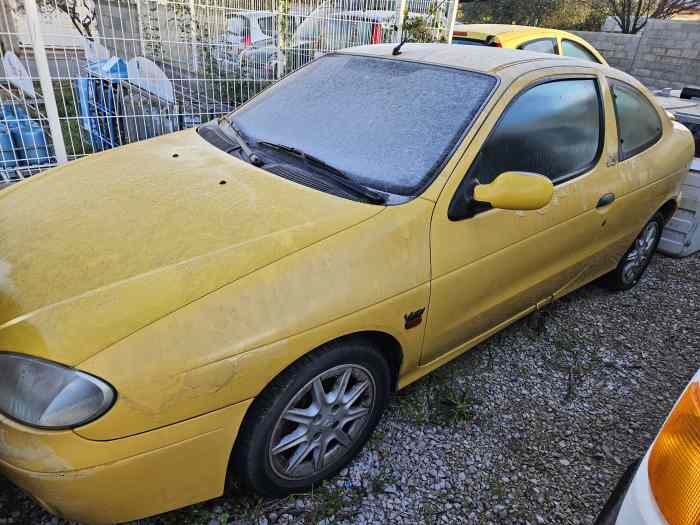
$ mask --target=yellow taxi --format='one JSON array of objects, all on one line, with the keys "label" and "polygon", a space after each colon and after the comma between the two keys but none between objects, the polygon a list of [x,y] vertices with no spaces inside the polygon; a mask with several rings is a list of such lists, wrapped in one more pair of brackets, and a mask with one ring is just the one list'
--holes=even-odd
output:
[{"label": "yellow taxi", "polygon": [[593,62],[513,50],[422,44],[364,46],[327,54],[281,80],[230,114],[202,126],[93,155],[56,168],[0,191],[0,471],[48,510],[66,519],[95,524],[133,520],[222,495],[228,472],[244,486],[268,497],[305,491],[342,469],[368,440],[394,390],[403,388],[529,313],[600,277],[617,291],[633,287],[642,276],[657,245],[663,225],[673,215],[694,150],[690,131],[670,119],[640,82],[624,73]]},{"label": "yellow taxi", "polygon": [[455,24],[452,44],[486,46],[509,48],[571,57],[606,65],[607,63],[601,54],[589,43],[584,39],[567,31],[537,27],[501,24]]}]

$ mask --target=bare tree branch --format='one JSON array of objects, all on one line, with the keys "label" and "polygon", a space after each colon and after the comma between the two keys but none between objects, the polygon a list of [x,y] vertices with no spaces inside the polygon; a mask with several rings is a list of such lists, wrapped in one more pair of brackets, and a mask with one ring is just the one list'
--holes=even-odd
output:
[{"label": "bare tree branch", "polygon": [[686,10],[700,8],[700,0],[592,0],[592,5],[608,10],[623,33],[637,33],[646,26],[650,18],[661,19],[668,19]]},{"label": "bare tree branch", "polygon": [[38,0],[37,2],[40,9],[44,12],[50,12],[57,9],[67,14],[76,30],[83,36],[90,40],[94,39],[93,38],[92,26],[96,18],[96,8],[94,0]]}]

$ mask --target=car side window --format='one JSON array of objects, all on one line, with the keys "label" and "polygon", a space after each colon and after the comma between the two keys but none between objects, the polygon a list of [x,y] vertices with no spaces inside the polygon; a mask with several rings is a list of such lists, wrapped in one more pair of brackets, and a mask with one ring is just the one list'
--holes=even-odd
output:
[{"label": "car side window", "polygon": [[610,80],[618,128],[619,140],[619,157],[621,161],[629,158],[648,148],[658,141],[662,133],[662,123],[657,111],[645,96],[633,87],[620,81]]},{"label": "car side window", "polygon": [[556,39],[545,38],[530,41],[520,45],[519,49],[528,51],[552,54],[557,54]]},{"label": "car side window", "polygon": [[489,183],[502,173],[509,171],[517,171],[537,173],[546,176],[556,183],[580,174],[592,167],[599,158],[602,144],[602,113],[598,85],[595,79],[568,79],[550,81],[531,87],[515,98],[503,114],[472,165],[469,176],[473,176],[482,184]]},{"label": "car side window", "polygon": [[562,39],[562,54],[569,57],[581,59],[589,61],[596,63],[600,63],[598,59],[588,50],[583,46],[573,41],[566,39]]}]

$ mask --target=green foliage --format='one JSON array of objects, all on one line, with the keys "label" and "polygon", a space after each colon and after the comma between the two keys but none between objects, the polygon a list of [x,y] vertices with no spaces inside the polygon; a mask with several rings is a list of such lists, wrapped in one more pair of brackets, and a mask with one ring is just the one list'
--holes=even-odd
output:
[{"label": "green foliage", "polygon": [[482,1],[469,1],[460,3],[460,8],[458,12],[458,20],[468,23],[491,23],[524,25],[562,29],[599,30],[609,13],[604,3],[596,4],[589,2],[577,0],[486,0]]},{"label": "green foliage", "polygon": [[[74,87],[70,81],[66,80],[54,83],[54,89],[60,121],[67,153],[70,158],[88,154],[93,152],[91,142],[87,139],[81,138],[81,130],[77,110],[79,103]],[[41,123],[46,127],[45,123]]]},{"label": "green foliage", "polygon": [[419,17],[409,18],[407,17],[404,22],[403,27],[403,37],[409,42],[428,42],[432,41],[432,29],[425,17]]},{"label": "green foliage", "polygon": [[418,424],[430,423],[436,425],[460,427],[473,420],[477,415],[481,401],[475,398],[469,385],[460,385],[454,377],[437,377],[425,378],[431,386],[422,390],[409,388],[401,392],[397,397],[397,410],[402,418]]},{"label": "green foliage", "polygon": [[406,4],[402,28],[402,34],[404,39],[409,42],[446,42],[446,21],[442,14],[445,10],[445,2],[448,0],[434,0],[430,5],[427,16],[409,16],[409,6],[408,1]]}]

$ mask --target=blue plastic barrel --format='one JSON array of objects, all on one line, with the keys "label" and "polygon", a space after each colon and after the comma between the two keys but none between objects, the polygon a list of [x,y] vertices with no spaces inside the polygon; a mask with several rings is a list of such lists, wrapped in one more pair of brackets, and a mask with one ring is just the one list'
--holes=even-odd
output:
[{"label": "blue plastic barrel", "polygon": [[32,120],[24,109],[13,104],[5,103],[0,108],[0,120],[4,120],[5,126],[9,129],[12,142],[14,146],[14,153],[15,161],[21,165],[39,165],[48,163],[50,161],[46,135],[42,127],[33,120]]},{"label": "blue plastic barrel", "polygon": [[[16,151],[21,151],[21,160],[23,164],[34,165],[46,164],[50,161],[45,132],[36,122],[31,121],[17,128],[19,129],[12,132],[13,139],[15,143]],[[22,138],[17,139],[18,136]]]},{"label": "blue plastic barrel", "polygon": [[17,159],[11,133],[7,126],[0,122],[0,170],[4,170],[14,168],[17,166]]},{"label": "blue plastic barrel", "polygon": [[24,109],[9,103],[5,103],[0,108],[0,120],[2,120],[11,131],[16,129],[23,125],[30,123],[30,118]]}]

